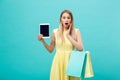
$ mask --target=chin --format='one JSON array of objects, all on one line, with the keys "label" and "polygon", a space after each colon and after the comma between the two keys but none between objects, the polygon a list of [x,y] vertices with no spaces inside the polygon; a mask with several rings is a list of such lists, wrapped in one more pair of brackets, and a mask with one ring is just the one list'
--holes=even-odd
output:
[{"label": "chin", "polygon": [[62,25],[66,28],[69,28],[69,25]]},{"label": "chin", "polygon": [[64,27],[68,29],[69,27],[70,26],[66,26]]}]

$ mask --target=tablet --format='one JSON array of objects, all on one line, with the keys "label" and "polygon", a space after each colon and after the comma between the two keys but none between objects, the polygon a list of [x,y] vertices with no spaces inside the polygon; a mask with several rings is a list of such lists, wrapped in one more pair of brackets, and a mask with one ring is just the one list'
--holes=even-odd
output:
[{"label": "tablet", "polygon": [[43,35],[43,38],[49,38],[49,28],[50,24],[48,23],[42,23],[40,24],[39,25],[39,33]]}]

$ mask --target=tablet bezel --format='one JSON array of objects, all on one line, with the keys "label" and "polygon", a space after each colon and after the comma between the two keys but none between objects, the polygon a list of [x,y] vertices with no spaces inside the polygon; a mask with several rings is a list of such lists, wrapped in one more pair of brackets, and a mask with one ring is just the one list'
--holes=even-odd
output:
[{"label": "tablet bezel", "polygon": [[48,25],[49,29],[49,36],[43,36],[43,38],[50,38],[50,23],[40,23],[39,26],[39,35],[41,33],[40,30],[40,26],[43,25]]}]

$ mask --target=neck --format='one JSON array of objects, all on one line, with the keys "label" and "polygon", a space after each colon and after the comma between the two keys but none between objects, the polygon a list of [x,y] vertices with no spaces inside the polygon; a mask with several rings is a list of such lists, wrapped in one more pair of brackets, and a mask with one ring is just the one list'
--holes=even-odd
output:
[{"label": "neck", "polygon": [[69,28],[64,28],[64,31],[67,31],[68,29]]}]

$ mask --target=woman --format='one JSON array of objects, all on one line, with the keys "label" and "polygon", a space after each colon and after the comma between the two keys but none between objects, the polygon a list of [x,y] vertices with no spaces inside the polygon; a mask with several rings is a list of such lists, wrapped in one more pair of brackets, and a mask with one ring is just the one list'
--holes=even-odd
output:
[{"label": "woman", "polygon": [[70,54],[71,51],[75,48],[81,51],[82,49],[83,51],[83,45],[80,32],[79,29],[75,29],[74,26],[73,18],[72,14],[69,10],[65,10],[61,13],[60,18],[60,25],[58,29],[54,29],[53,31],[50,45],[47,44],[42,37],[43,37],[42,34],[38,35],[38,40],[42,42],[46,49],[50,52],[52,52],[53,51],[55,46],[56,46],[56,53],[53,60],[50,76],[50,80],[80,80],[80,78],[73,77],[69,76],[66,75],[66,70]]}]

